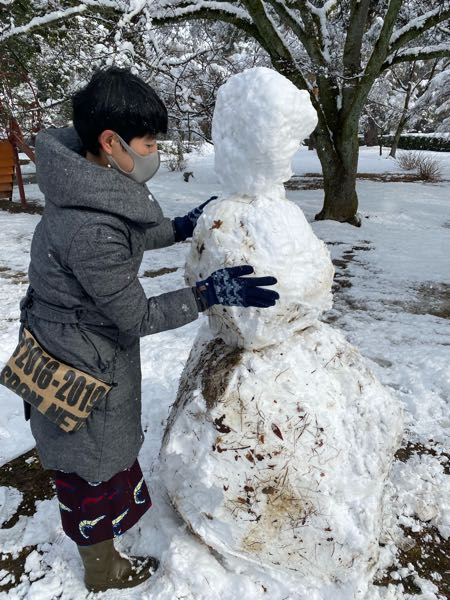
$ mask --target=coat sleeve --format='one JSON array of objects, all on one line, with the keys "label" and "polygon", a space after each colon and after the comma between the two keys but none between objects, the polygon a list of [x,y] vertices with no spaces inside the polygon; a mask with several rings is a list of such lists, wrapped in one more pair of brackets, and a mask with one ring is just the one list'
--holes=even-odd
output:
[{"label": "coat sleeve", "polygon": [[71,245],[68,256],[68,265],[84,290],[101,312],[117,326],[120,331],[133,335],[143,336],[179,327],[194,320],[198,317],[197,303],[192,289],[188,287],[156,296],[147,298],[138,278],[139,263],[132,254],[126,226],[117,227],[107,224],[96,223],[84,225],[77,233]]},{"label": "coat sleeve", "polygon": [[156,224],[150,226],[146,229],[145,250],[150,250],[169,246],[175,244],[175,233],[172,219],[165,217],[163,220]]}]

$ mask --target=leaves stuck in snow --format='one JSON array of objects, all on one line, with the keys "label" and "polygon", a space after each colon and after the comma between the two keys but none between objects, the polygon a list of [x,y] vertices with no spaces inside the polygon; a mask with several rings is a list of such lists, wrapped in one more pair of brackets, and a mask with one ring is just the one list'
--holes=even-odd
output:
[{"label": "leaves stuck in snow", "polygon": [[274,423],[272,423],[271,428],[274,434],[282,440],[283,440],[283,436],[278,426]]}]

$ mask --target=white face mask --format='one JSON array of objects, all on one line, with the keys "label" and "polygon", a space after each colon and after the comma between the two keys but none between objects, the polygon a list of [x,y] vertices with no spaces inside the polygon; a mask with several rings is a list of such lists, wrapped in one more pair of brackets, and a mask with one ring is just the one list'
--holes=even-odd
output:
[{"label": "white face mask", "polygon": [[159,168],[160,164],[160,156],[158,151],[153,152],[146,156],[143,156],[134,151],[118,134],[116,134],[122,146],[130,157],[133,159],[134,165],[132,171],[127,171],[121,168],[114,158],[108,154],[106,155],[109,165],[124,174],[128,176],[138,183],[143,183],[151,179],[155,175]]}]

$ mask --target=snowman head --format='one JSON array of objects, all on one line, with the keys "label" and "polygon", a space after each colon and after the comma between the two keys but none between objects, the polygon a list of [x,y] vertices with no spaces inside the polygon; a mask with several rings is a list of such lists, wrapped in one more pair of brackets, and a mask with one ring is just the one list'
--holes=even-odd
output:
[{"label": "snowman head", "polygon": [[310,101],[309,93],[298,89],[285,77],[273,70],[263,67],[255,67],[233,76],[221,87],[218,93],[213,119],[212,134],[215,150],[215,162],[216,172],[223,187],[230,193],[238,193],[243,195],[270,194],[271,190],[278,188],[292,176],[291,159],[305,137],[311,133],[317,124],[317,115]]},{"label": "snowman head", "polygon": [[315,128],[317,117],[308,94],[299,90],[283,76],[268,68],[254,68],[232,77],[219,90],[213,121],[213,136],[215,147],[216,170],[227,193],[224,198],[208,204],[196,225],[185,271],[186,283],[192,286],[219,268],[248,264],[254,268],[254,276],[275,276],[278,283],[272,288],[281,295],[275,306],[267,308],[213,305],[208,312],[210,330],[230,345],[256,350],[278,343],[316,323],[322,312],[330,308],[333,268],[328,250],[315,235],[300,208],[285,198],[283,183],[291,177],[291,160],[302,140]]}]

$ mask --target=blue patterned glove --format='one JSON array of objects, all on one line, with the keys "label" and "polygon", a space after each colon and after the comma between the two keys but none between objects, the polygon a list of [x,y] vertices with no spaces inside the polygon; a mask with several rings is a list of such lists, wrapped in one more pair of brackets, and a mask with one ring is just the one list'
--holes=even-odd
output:
[{"label": "blue patterned glove", "polygon": [[213,196],[205,202],[192,210],[182,217],[175,217],[172,222],[175,234],[175,242],[183,241],[188,238],[192,237],[194,229],[197,223],[198,219],[202,213],[205,206],[211,201],[217,198],[217,196]]},{"label": "blue patterned glove", "polygon": [[252,306],[259,307],[265,307],[274,306],[279,295],[276,291],[263,289],[259,286],[273,285],[277,283],[277,279],[271,276],[263,277],[244,278],[243,275],[249,275],[255,271],[249,264],[236,267],[225,268],[214,271],[206,280],[198,281],[193,289],[200,312],[216,304],[246,307]]}]

